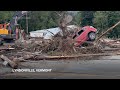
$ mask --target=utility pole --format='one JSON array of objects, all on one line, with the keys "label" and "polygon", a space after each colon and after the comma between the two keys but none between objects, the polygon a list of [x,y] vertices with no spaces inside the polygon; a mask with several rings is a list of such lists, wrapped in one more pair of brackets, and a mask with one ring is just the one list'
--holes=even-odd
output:
[{"label": "utility pole", "polygon": [[26,29],[28,35],[28,21],[27,12],[26,14]]}]

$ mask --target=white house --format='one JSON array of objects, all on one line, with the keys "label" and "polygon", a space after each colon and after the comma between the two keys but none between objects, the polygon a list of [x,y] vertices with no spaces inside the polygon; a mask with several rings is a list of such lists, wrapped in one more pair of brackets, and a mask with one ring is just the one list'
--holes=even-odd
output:
[{"label": "white house", "polygon": [[[45,29],[41,30],[31,31],[30,34],[31,37],[43,37],[45,39],[53,39],[51,38],[62,30],[58,27],[55,28]],[[66,29],[71,30],[73,30],[78,27],[74,25],[70,25],[66,27],[68,28]]]}]

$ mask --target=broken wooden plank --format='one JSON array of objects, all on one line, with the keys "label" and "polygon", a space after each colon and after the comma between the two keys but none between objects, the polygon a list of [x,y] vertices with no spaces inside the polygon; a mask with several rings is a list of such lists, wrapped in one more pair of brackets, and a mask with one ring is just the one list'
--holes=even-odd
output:
[{"label": "broken wooden plank", "polygon": [[14,62],[7,58],[6,56],[2,55],[1,54],[0,58],[5,61],[8,62],[9,65],[13,68],[17,68],[18,65]]}]

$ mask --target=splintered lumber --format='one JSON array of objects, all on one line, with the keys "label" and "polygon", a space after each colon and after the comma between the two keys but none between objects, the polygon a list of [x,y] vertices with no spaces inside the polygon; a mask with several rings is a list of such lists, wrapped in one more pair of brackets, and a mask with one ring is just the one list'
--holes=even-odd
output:
[{"label": "splintered lumber", "polygon": [[5,61],[7,61],[4,63],[8,62],[9,65],[13,68],[17,68],[17,64],[6,57],[7,56],[1,55],[0,58]]},{"label": "splintered lumber", "polygon": [[120,24],[120,21],[118,22],[114,25],[108,29],[102,34],[97,38],[95,42],[97,43],[101,37],[102,37],[107,33],[109,32],[114,28]]},{"label": "splintered lumber", "polygon": [[78,55],[64,56],[43,56],[45,57],[41,56],[38,56],[32,59],[35,60],[48,60],[61,59],[68,59],[77,58],[84,57],[97,56],[109,56],[116,55],[120,55],[120,53],[101,53],[97,54],[82,54]]}]

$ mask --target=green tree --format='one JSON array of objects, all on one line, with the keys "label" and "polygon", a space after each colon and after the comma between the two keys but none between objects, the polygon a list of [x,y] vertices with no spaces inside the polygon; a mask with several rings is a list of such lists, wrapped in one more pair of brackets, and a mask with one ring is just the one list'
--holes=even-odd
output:
[{"label": "green tree", "polygon": [[14,11],[0,11],[0,22],[1,24],[5,22],[7,22],[11,20],[14,13]]},{"label": "green tree", "polygon": [[[97,11],[94,15],[94,20],[93,21],[95,26],[99,31],[99,33],[103,32],[112,26],[120,20],[120,11]],[[115,27],[111,32],[110,32],[106,35],[107,37],[114,38],[119,38],[120,37],[120,33],[119,28],[120,30],[120,26]]]},{"label": "green tree", "polygon": [[81,14],[81,19],[82,17],[81,24],[82,26],[91,25],[93,25],[93,20],[95,11],[82,11]]},{"label": "green tree", "polygon": [[103,31],[106,30],[108,27],[108,13],[107,15],[106,11],[96,11],[94,14],[93,25],[98,29],[99,33],[105,32]]},{"label": "green tree", "polygon": [[81,11],[79,11],[74,17],[72,23],[73,21],[73,24],[80,26],[81,24],[81,19],[82,21],[81,15]]},{"label": "green tree", "polygon": [[[111,27],[112,26],[120,20],[120,11],[109,11],[107,12],[108,16],[108,26]],[[120,25],[116,27],[108,34],[108,37],[113,38],[119,38],[120,36]]]},{"label": "green tree", "polygon": [[[52,28],[57,26],[57,24],[55,20],[56,20],[55,17],[54,12],[50,11],[31,11],[28,16],[29,16],[30,19],[28,20],[29,24],[29,31],[39,30],[43,29]],[[21,25],[22,23],[25,29],[25,19],[24,21],[23,19],[24,23],[22,22],[21,21]]]}]

